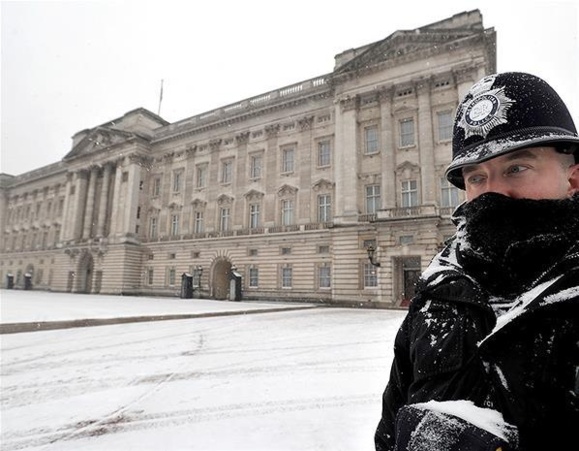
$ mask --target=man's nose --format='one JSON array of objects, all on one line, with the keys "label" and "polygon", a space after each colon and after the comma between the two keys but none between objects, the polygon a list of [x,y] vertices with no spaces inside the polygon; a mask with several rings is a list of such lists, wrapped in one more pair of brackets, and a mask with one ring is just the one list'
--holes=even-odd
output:
[{"label": "man's nose", "polygon": [[501,194],[505,196],[512,197],[512,188],[509,182],[503,177],[499,175],[499,176],[488,177],[484,192],[491,192]]}]

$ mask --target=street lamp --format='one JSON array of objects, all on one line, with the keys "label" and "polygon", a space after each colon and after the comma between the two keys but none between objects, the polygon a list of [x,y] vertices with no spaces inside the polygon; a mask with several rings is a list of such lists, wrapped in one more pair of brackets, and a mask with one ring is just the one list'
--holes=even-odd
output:
[{"label": "street lamp", "polygon": [[378,262],[374,261],[374,257],[376,249],[375,249],[373,245],[369,245],[367,248],[368,258],[371,264],[376,267],[380,267],[381,266],[380,262]]},{"label": "street lamp", "polygon": [[203,269],[201,265],[197,265],[195,269],[195,278],[194,282],[198,290],[199,289],[201,288],[201,279],[202,277]]}]

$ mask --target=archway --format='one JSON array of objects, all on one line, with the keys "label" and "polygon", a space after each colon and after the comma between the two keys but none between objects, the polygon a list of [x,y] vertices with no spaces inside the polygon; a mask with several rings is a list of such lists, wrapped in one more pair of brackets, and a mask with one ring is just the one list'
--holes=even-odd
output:
[{"label": "archway", "polygon": [[91,253],[87,251],[84,251],[79,260],[78,266],[75,277],[76,286],[74,291],[80,293],[90,293],[92,288],[92,281],[94,261]]},{"label": "archway", "polygon": [[232,264],[229,261],[223,258],[219,258],[214,263],[212,273],[212,282],[211,291],[213,299],[224,300],[229,298],[229,282]]}]

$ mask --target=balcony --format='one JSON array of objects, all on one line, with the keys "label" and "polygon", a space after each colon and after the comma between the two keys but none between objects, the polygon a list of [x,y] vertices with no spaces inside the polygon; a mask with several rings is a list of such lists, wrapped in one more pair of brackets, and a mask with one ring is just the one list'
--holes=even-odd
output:
[{"label": "balcony", "polygon": [[380,210],[376,213],[359,215],[357,221],[362,222],[391,221],[398,220],[402,220],[412,218],[416,218],[440,216],[447,217],[451,216],[456,207],[438,207],[434,205],[420,205],[422,206],[404,207],[388,208]]},{"label": "balcony", "polygon": [[333,222],[322,222],[320,223],[311,223],[299,225],[297,224],[283,226],[265,227],[249,228],[233,230],[205,232],[172,236],[165,235],[152,238],[144,238],[143,242],[153,243],[158,242],[177,241],[194,239],[195,240],[216,238],[239,237],[254,235],[289,233],[322,230],[332,228]]}]

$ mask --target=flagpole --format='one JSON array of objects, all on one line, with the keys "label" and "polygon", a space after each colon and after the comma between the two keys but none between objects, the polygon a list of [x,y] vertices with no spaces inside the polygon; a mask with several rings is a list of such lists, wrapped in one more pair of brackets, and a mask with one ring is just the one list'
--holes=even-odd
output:
[{"label": "flagpole", "polygon": [[161,105],[161,104],[163,96],[163,80],[164,82],[163,78],[161,81],[160,90],[159,102],[158,109],[158,114],[160,117]]}]

